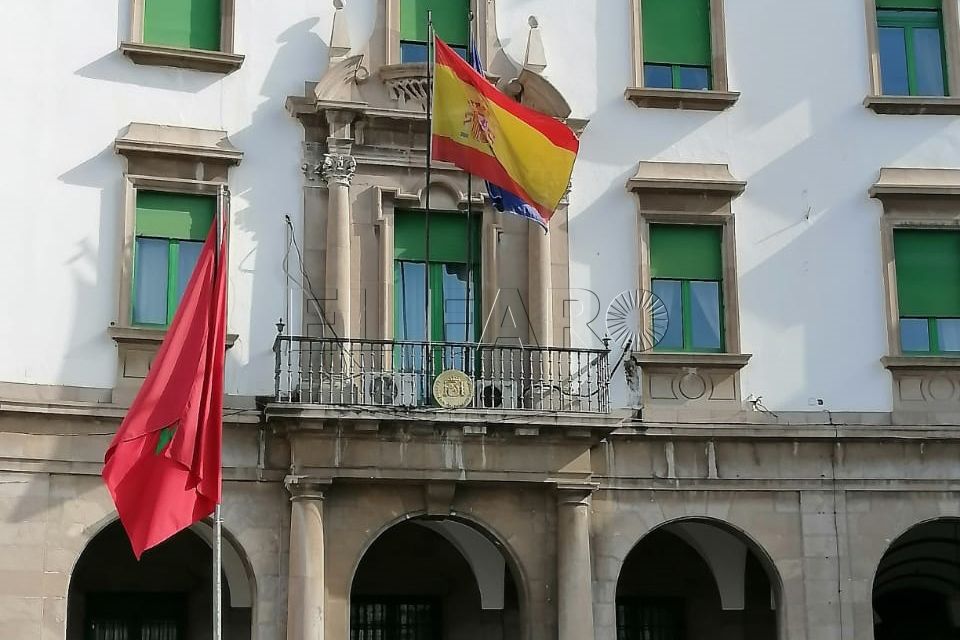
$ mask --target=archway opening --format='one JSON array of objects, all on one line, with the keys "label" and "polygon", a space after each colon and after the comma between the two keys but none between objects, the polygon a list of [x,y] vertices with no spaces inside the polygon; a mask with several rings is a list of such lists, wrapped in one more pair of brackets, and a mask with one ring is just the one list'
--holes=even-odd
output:
[{"label": "archway opening", "polygon": [[[208,640],[212,635],[212,608],[213,600],[212,551],[201,526],[181,532],[143,555],[138,563],[121,524],[116,521],[106,527],[89,542],[77,562],[70,583],[68,601],[67,640]],[[252,586],[247,576],[225,567],[223,583],[223,634],[227,639],[250,640],[252,620]],[[225,562],[238,560],[238,553],[225,538],[223,547]]]},{"label": "archway opening", "polygon": [[520,599],[512,568],[502,549],[472,526],[453,519],[416,518],[391,527],[377,538],[363,556],[354,577],[351,590],[350,640],[521,640]]},{"label": "archway opening", "polygon": [[885,553],[878,567],[873,586],[874,633],[876,640],[955,640],[960,638],[960,519],[942,519],[917,525],[898,538]]},{"label": "archway opening", "polygon": [[758,550],[738,532],[708,521],[686,520],[667,524],[646,535],[628,554],[618,580],[616,602],[617,640],[692,640],[698,638],[710,638],[718,640],[769,640],[777,637],[777,584]]}]

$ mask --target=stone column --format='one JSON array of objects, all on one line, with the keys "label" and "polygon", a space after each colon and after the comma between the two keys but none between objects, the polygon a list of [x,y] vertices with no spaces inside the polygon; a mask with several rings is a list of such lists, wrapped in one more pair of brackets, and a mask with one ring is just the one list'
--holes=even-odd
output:
[{"label": "stone column", "polygon": [[553,330],[551,298],[552,290],[552,263],[550,243],[550,236],[535,224],[530,224],[528,234],[528,266],[529,314],[533,335],[530,336],[530,342],[545,346],[553,346]]},{"label": "stone column", "polygon": [[325,595],[324,564],[323,497],[327,485],[305,482],[300,477],[288,477],[285,484],[291,495],[291,508],[288,575],[287,626],[287,640],[324,640],[324,599]]},{"label": "stone column", "polygon": [[557,529],[557,570],[558,640],[582,640],[594,637],[592,577],[589,534],[590,510],[590,497],[594,489],[591,485],[558,486]]},{"label": "stone column", "polygon": [[356,160],[349,154],[329,153],[324,155],[321,176],[328,186],[328,200],[326,234],[326,290],[331,293],[334,299],[326,301],[328,319],[334,326],[339,337],[350,337],[351,250],[350,245],[352,217],[351,213],[350,186],[352,178],[356,170]]}]

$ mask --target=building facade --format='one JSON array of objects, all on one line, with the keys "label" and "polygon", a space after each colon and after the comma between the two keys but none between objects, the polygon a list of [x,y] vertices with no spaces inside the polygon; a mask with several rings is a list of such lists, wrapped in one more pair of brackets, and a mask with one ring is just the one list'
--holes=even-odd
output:
[{"label": "building facade", "polygon": [[[211,638],[211,523],[201,522],[135,561],[99,474],[106,447],[148,370],[218,206],[228,209],[229,302],[224,441],[224,638],[243,640],[700,640],[954,639],[960,628],[960,250],[960,11],[957,0],[523,0],[172,0],[12,1],[0,26],[3,228],[0,333],[0,625],[4,639],[189,640]],[[568,123],[582,143],[571,184],[548,229],[495,210],[483,181],[436,162],[427,179],[428,10],[441,38],[469,57],[471,35],[490,81],[519,103]]]}]

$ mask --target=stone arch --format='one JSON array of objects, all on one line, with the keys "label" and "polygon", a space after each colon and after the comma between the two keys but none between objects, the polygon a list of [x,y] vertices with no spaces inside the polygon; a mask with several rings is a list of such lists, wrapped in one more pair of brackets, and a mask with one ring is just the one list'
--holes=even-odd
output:
[{"label": "stone arch", "polygon": [[[467,202],[467,194],[462,190],[456,179],[442,174],[436,173],[431,176],[429,187],[431,198],[431,210],[443,210],[456,211]],[[428,186],[423,178],[413,193],[418,207],[426,207],[426,195]]]},{"label": "stone arch", "polygon": [[915,637],[943,638],[954,637],[960,632],[960,517],[943,516],[923,520],[908,527],[891,540],[876,566],[871,583],[871,598],[874,634],[877,640],[896,640]]},{"label": "stone arch", "polygon": [[[103,517],[85,529],[84,542],[80,551],[73,560],[67,591],[67,640],[83,638],[83,623],[87,614],[88,594],[97,591],[126,593],[152,593],[156,586],[149,584],[149,573],[157,568],[149,565],[151,556],[167,559],[188,551],[205,560],[211,563],[213,529],[211,517],[204,519],[145,553],[140,562],[135,561],[116,511]],[[252,638],[256,624],[257,590],[255,576],[247,554],[237,538],[227,527],[223,527],[224,625],[225,635],[229,630],[233,636]],[[118,566],[115,584],[106,579],[91,581],[85,576],[91,572],[90,565],[101,559],[106,553],[111,555],[110,561]],[[205,637],[209,624],[194,632],[195,623],[191,622],[178,638]],[[205,575],[212,585],[209,567]],[[170,574],[169,565],[162,570]]]},{"label": "stone arch", "polygon": [[[723,519],[693,515],[677,517],[658,523],[637,539],[622,558],[616,586],[617,617],[630,614],[619,604],[631,595],[638,601],[655,601],[658,595],[640,581],[631,582],[631,575],[644,560],[663,563],[679,576],[685,571],[706,578],[696,581],[702,588],[702,593],[687,593],[676,586],[665,585],[661,594],[663,603],[685,601],[688,596],[696,601],[695,605],[681,607],[677,624],[684,625],[690,624],[715,625],[735,625],[765,628],[768,635],[782,635],[783,583],[773,559],[759,543],[743,529]],[[713,613],[693,615],[691,609]],[[655,563],[651,570],[658,570]]]},{"label": "stone arch", "polygon": [[[498,577],[501,582],[508,577],[515,590],[518,618],[516,636],[508,636],[524,640],[530,636],[528,609],[529,596],[526,575],[516,553],[505,539],[490,525],[471,515],[452,512],[448,515],[441,516],[429,515],[426,510],[414,510],[392,518],[382,523],[365,539],[352,563],[350,574],[350,596],[353,601],[353,591],[365,559],[378,542],[383,540],[399,527],[413,524],[446,540],[470,568],[480,597],[481,609],[486,610],[502,610],[504,605],[504,593],[491,593],[489,588]],[[503,571],[498,575],[489,565],[492,553],[497,553],[503,560]]]}]

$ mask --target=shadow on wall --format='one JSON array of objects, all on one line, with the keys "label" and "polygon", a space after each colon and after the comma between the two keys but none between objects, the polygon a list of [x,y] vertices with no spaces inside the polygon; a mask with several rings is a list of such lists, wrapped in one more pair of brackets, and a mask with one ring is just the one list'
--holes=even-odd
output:
[{"label": "shadow on wall", "polygon": [[[232,254],[235,272],[251,280],[250,299],[231,301],[229,312],[243,315],[248,327],[233,325],[246,338],[247,378],[253,379],[257,389],[272,390],[274,365],[273,342],[277,318],[287,316],[283,264],[285,247],[280,240],[285,237],[285,214],[291,217],[299,242],[303,243],[303,180],[300,168],[303,131],[297,120],[288,114],[284,105],[289,95],[302,95],[304,81],[319,80],[327,65],[329,47],[312,29],[319,19],[311,18],[297,23],[283,31],[277,38],[278,47],[265,74],[259,93],[264,99],[254,110],[249,125],[230,135],[234,145],[247,152],[243,162],[231,172],[231,183],[251,186],[234,194],[234,203],[242,199],[247,206],[233,209],[232,228],[236,238],[243,234],[243,246],[251,247],[244,255]],[[279,162],[275,156],[254,151],[277,147],[278,139],[287,144],[280,157],[288,162]],[[275,204],[296,193],[297,210],[279,210]],[[309,69],[306,74],[294,75],[289,70],[304,67],[305,61]],[[238,369],[237,355],[231,357],[233,370]],[[237,390],[235,384],[228,386],[228,393]]]}]

